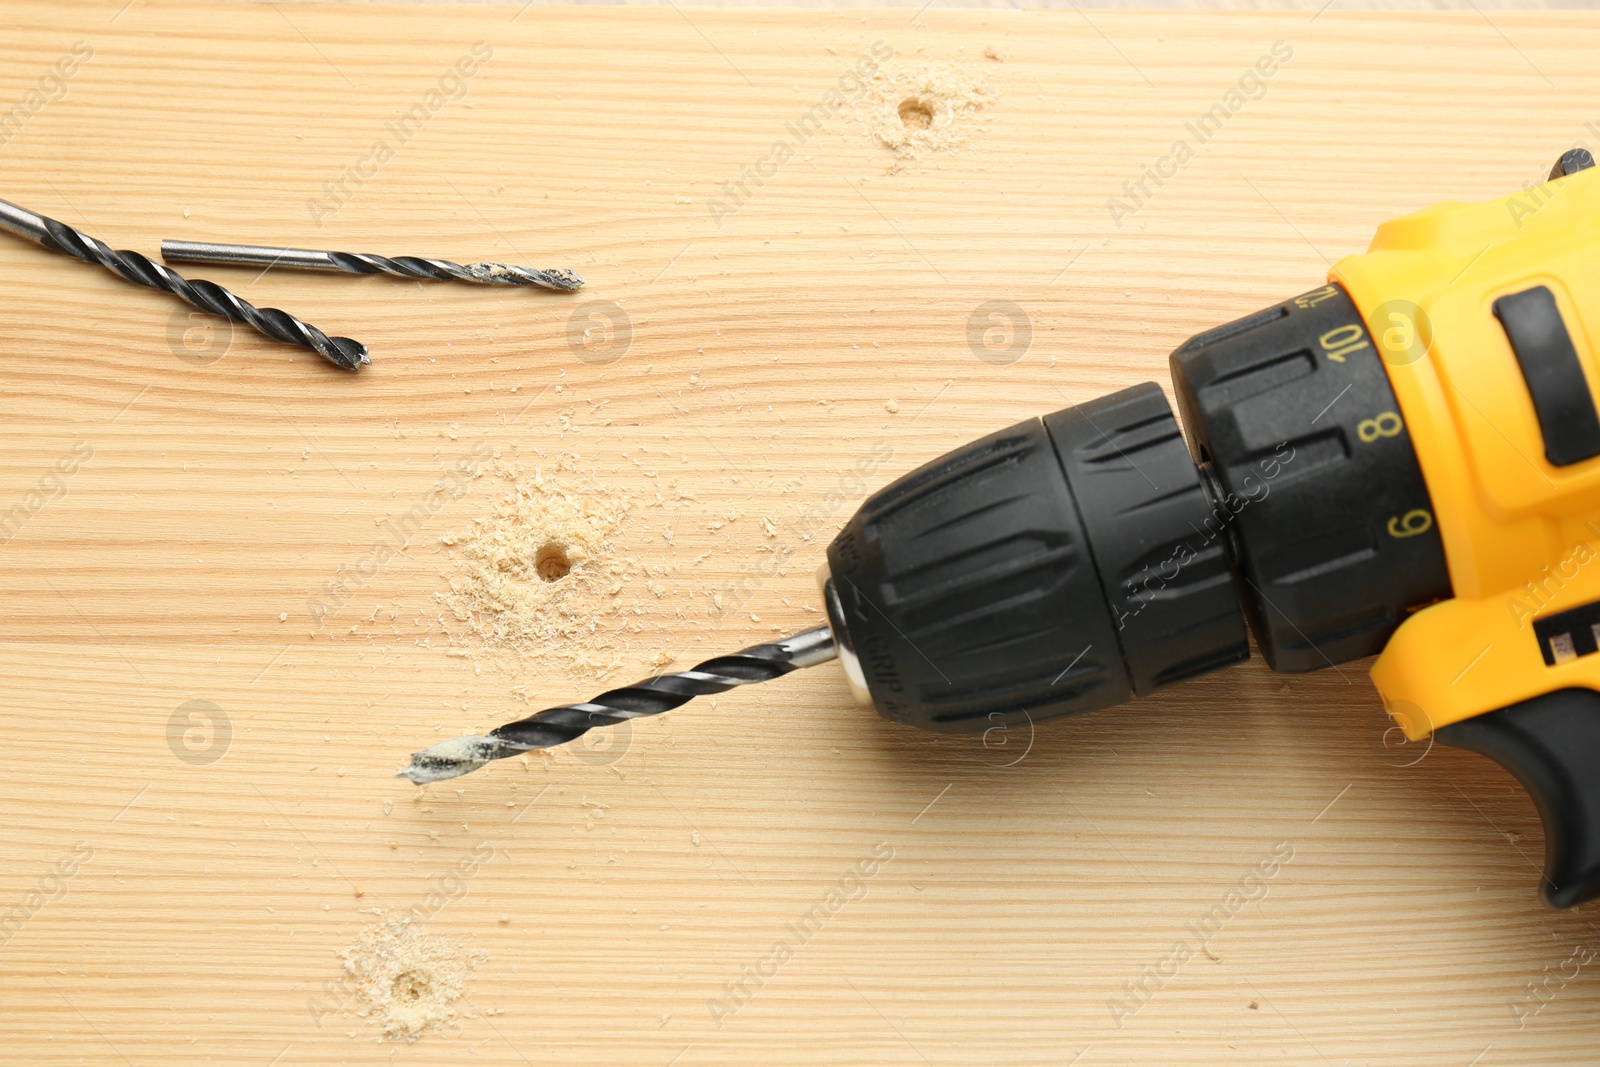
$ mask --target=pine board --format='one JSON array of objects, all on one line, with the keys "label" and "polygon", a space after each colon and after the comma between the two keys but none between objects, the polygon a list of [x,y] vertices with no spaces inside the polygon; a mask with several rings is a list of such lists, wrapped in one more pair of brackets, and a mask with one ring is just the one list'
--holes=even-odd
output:
[{"label": "pine board", "polygon": [[[1191,333],[1312,286],[1382,220],[1441,199],[1485,199],[1536,181],[1562,149],[1596,137],[1600,22],[1588,12],[1459,13],[869,12],[131,4],[7,0],[0,37],[0,103],[24,102],[79,40],[94,52],[0,147],[0,196],[147,253],[165,236],[573,266],[590,280],[581,297],[219,268],[201,273],[372,347],[374,366],[345,376],[304,353],[192,319],[169,299],[9,239],[0,242],[0,511],[50,495],[0,549],[6,751],[0,909],[21,904],[75,847],[93,852],[0,946],[0,1046],[14,1063],[967,1064],[1590,1064],[1600,987],[1591,958],[1600,941],[1592,910],[1552,914],[1534,902],[1541,834],[1533,808],[1501,770],[1460,751],[1392,752],[1362,663],[1307,677],[1274,677],[1259,662],[995,748],[910,733],[854,706],[828,667],[638,725],[620,757],[511,762],[418,797],[389,774],[414,747],[521,714],[515,690],[552,703],[592,693],[594,679],[554,657],[498,672],[453,654],[437,623],[443,536],[489,510],[506,485],[487,475],[440,499],[434,488],[476,446],[606,485],[641,502],[614,547],[642,568],[624,591],[638,630],[619,636],[624,682],[664,649],[681,663],[815,623],[812,569],[864,486],[877,486],[975,435],[1139,381],[1165,378],[1166,354]],[[414,1044],[390,1042],[328,991],[373,909],[409,909],[474,847],[493,851],[428,925],[485,953],[453,1025]],[[889,154],[847,114],[773,168],[771,149],[879,41],[905,66],[939,61],[984,77],[1000,97],[968,124],[966,145],[889,174]],[[1120,226],[1106,202],[1140,179],[1279,40],[1294,56]],[[318,622],[308,604],[366,559],[385,522],[432,500],[416,536]],[[990,300],[1018,307],[1032,342],[1014,362],[977,358],[973,316]],[[386,158],[372,151],[478,41],[494,54]],[[877,847],[894,855],[804,944],[788,930]],[[585,346],[573,310],[590,300],[624,310],[633,333],[624,353]],[[1196,927],[1273,852],[1292,855],[1210,934]],[[712,201],[759,163],[769,174],[720,220]],[[183,734],[197,706],[229,729]],[[1140,980],[1153,992],[1135,1013],[1114,1008]]]}]

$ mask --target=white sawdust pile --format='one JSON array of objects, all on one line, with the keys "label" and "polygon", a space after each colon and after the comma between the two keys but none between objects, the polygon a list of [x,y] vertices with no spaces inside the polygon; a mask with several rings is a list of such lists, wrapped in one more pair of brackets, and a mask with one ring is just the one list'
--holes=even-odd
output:
[{"label": "white sawdust pile", "polygon": [[975,131],[974,114],[998,101],[999,96],[978,71],[940,62],[891,64],[875,72],[856,108],[874,138],[894,154],[893,172],[906,169],[931,153],[959,151]]},{"label": "white sawdust pile", "polygon": [[619,554],[613,542],[635,504],[626,494],[616,493],[571,469],[557,465],[528,471],[500,470],[513,489],[467,528],[439,539],[452,556],[445,573],[450,589],[437,595],[446,612],[442,620],[453,644],[476,658],[515,668],[534,660],[539,666],[557,666],[573,674],[602,677],[622,664],[635,609],[623,592],[641,570],[635,561]]},{"label": "white sawdust pile", "polygon": [[448,938],[432,935],[406,918],[385,920],[362,929],[354,945],[340,954],[346,973],[359,1004],[357,1014],[375,1020],[383,1037],[411,1042],[455,1019],[465,984],[478,964],[486,959],[485,955]]}]

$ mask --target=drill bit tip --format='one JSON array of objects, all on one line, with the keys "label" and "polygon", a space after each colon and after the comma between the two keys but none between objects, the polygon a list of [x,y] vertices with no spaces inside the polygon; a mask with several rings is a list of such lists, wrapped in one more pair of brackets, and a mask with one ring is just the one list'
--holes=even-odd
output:
[{"label": "drill bit tip", "polygon": [[505,744],[495,738],[479,736],[463,736],[442,742],[411,756],[411,763],[397,771],[393,777],[408,779],[419,786],[464,775],[485,765],[502,754]]},{"label": "drill bit tip", "polygon": [[486,284],[519,285],[532,285],[557,291],[575,291],[585,284],[584,279],[572,270],[564,268],[531,269],[508,264],[480,262],[465,265],[464,269],[471,275],[471,280]]},{"label": "drill bit tip", "polygon": [[327,354],[331,361],[344,369],[353,371],[371,363],[367,346],[348,337],[331,337],[331,351]]}]

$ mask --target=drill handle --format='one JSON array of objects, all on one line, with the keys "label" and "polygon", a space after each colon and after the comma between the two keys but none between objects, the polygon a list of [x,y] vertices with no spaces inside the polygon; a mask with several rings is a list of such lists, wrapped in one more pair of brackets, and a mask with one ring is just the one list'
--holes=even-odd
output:
[{"label": "drill handle", "polygon": [[1540,814],[1546,842],[1546,858],[1541,897],[1553,907],[1566,908],[1600,896],[1600,692],[1586,688],[1566,688],[1440,728],[1435,735],[1441,742],[1487,755],[1512,773],[1530,794]]}]

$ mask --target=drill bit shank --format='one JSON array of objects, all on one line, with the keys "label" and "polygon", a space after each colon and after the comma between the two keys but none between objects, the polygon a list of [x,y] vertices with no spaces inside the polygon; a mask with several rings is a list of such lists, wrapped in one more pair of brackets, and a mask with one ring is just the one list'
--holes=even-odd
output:
[{"label": "drill bit shank", "polygon": [[563,268],[537,269],[498,263],[460,264],[445,260],[416,257],[389,257],[367,254],[217,243],[164,240],[161,245],[163,258],[170,262],[190,262],[343,272],[368,275],[382,273],[409,279],[455,281],[492,285],[532,286],[561,291],[577,290],[585,283],[575,272]]},{"label": "drill bit shank", "polygon": [[199,309],[241,322],[274,339],[314,350],[341,368],[352,371],[369,362],[366,346],[346,337],[330,337],[318,329],[276,308],[258,308],[211,281],[188,279],[134,251],[117,250],[58,221],[35,213],[0,199],[0,227],[49,249],[102,267],[133,283],[169,292]]},{"label": "drill bit shank", "polygon": [[575,739],[589,730],[673,710],[696,696],[719,693],[741,685],[769,680],[835,658],[837,650],[830,628],[822,626],[782,640],[753,646],[736,653],[707,660],[686,671],[649,678],[635,684],[605,693],[589,702],[554,707],[500,727],[485,736],[468,736],[451,739],[412,755],[411,764],[395,774],[420,785],[464,775],[488,763],[534,749],[554,747]]}]

